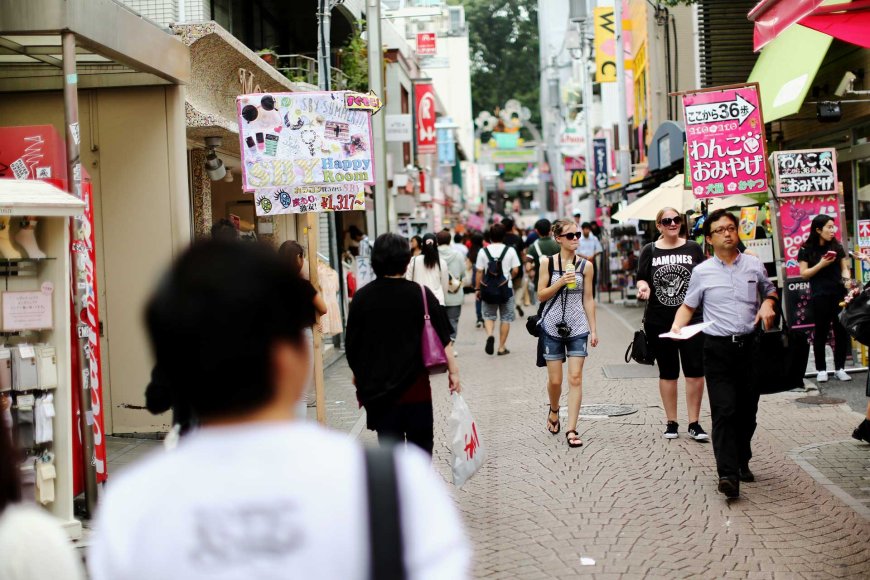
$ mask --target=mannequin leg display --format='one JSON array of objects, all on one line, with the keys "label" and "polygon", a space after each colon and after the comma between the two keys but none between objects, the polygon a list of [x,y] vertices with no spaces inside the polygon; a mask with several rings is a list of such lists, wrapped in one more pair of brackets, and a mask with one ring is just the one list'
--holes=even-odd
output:
[{"label": "mannequin leg display", "polygon": [[46,258],[46,254],[39,249],[35,235],[36,227],[39,221],[31,216],[21,220],[19,230],[15,237],[15,241],[25,250],[29,258],[36,259]]},{"label": "mannequin leg display", "polygon": [[10,237],[10,223],[11,217],[7,216],[2,216],[0,219],[0,253],[2,257],[8,260],[16,260],[22,257],[21,253],[16,250],[12,244]]}]

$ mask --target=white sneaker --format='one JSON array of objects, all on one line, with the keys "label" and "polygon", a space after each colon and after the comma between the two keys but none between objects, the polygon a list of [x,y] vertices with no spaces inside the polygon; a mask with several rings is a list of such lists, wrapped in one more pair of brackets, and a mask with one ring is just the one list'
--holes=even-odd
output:
[{"label": "white sneaker", "polygon": [[843,382],[852,380],[850,376],[846,372],[844,369],[840,369],[835,372],[835,375],[836,379]]},{"label": "white sneaker", "polygon": [[828,373],[825,371],[819,371],[817,374],[817,382],[821,383],[829,381],[828,380]]}]

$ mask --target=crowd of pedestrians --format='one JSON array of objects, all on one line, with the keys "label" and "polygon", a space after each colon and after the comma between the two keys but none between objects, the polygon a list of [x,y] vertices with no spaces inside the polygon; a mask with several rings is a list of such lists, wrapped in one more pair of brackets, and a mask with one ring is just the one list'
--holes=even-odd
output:
[{"label": "crowd of pedestrians", "polygon": [[[327,305],[305,278],[305,249],[295,241],[285,242],[278,250],[218,236],[187,249],[160,282],[148,305],[145,320],[156,361],[149,393],[156,411],[172,408],[191,428],[178,450],[146,459],[113,482],[101,504],[88,564],[92,578],[207,578],[217,570],[235,577],[268,576],[370,578],[392,565],[407,578],[467,578],[471,553],[454,506],[430,464],[435,438],[431,372],[425,353],[428,328],[444,353],[448,392],[462,393],[456,342],[465,296],[473,293],[477,327],[486,356],[505,356],[512,323],[529,305],[540,305],[526,327],[538,337],[537,365],[546,368],[546,430],[554,436],[562,432],[561,402],[567,374],[566,446],[583,447],[578,429],[586,358],[598,343],[595,292],[601,243],[577,214],[574,219],[540,220],[524,236],[510,218],[491,225],[486,232],[455,233],[447,230],[408,238],[390,233],[377,237],[370,252],[375,279],[356,291],[347,314],[346,351],[358,399],[382,450],[364,452],[349,440],[303,420],[306,400],[311,400],[312,331]],[[760,391],[755,378],[760,331],[773,326],[780,299],[759,258],[739,250],[738,218],[723,209],[708,215],[702,233],[713,255],[685,236],[685,217],[667,206],[656,215],[657,238],[642,248],[637,259],[637,298],[646,303],[643,328],[657,364],[667,439],[679,438],[678,379],[684,373],[688,437],[703,442],[711,440],[699,421],[705,386],[712,414],[712,442],[720,492],[730,499],[740,496],[740,485],[756,479],[750,467]],[[851,280],[849,263],[830,216],[815,217],[811,232],[799,255],[801,275],[809,280],[816,319],[814,346],[819,382],[828,380],[823,348],[831,328],[835,339],[835,379],[849,380],[844,368],[848,338],[837,316]],[[36,513],[20,507],[13,443],[0,429],[0,540],[13,527],[40,535],[40,551],[56,544],[55,570],[75,579],[81,573],[56,528]],[[48,578],[19,558],[0,561],[2,578]],[[18,533],[12,545],[22,554],[28,554],[27,533]],[[854,437],[870,441],[870,418],[856,429]],[[689,336],[688,327],[703,323],[703,332]],[[343,546],[343,558],[331,557],[334,545]]]}]

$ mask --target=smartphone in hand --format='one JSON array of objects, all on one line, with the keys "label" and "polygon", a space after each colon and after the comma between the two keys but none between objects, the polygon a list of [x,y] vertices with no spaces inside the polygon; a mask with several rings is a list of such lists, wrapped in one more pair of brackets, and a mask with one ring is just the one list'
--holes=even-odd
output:
[{"label": "smartphone in hand", "polygon": [[831,251],[826,252],[823,257],[824,259],[828,260],[832,260],[836,258],[837,254],[835,251],[831,250]]}]

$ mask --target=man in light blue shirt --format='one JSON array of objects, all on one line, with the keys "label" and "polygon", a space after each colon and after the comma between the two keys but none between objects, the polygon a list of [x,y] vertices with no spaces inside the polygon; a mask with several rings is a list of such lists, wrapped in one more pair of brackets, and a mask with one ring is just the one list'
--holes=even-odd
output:
[{"label": "man in light blue shirt", "polygon": [[756,326],[760,321],[766,329],[773,324],[775,317],[774,306],[778,300],[776,289],[767,277],[763,264],[756,257],[738,252],[738,219],[723,209],[709,215],[703,229],[706,239],[714,247],[714,257],[695,267],[684,302],[676,314],[672,331],[678,333],[691,320],[694,310],[703,304],[703,321],[711,325],[705,329],[704,368],[713,421],[712,440],[719,478],[718,490],[729,498],[739,497],[739,483],[755,481],[748,464],[752,456],[751,440],[755,430],[759,393],[753,377],[757,350]]},{"label": "man in light blue shirt", "polygon": [[597,257],[603,253],[603,248],[598,238],[591,233],[591,224],[588,222],[583,222],[581,226],[582,234],[579,239],[579,244],[576,253],[579,256],[589,261],[594,265],[593,276],[593,284],[592,288],[594,297],[597,290],[597,279],[599,268]]}]

